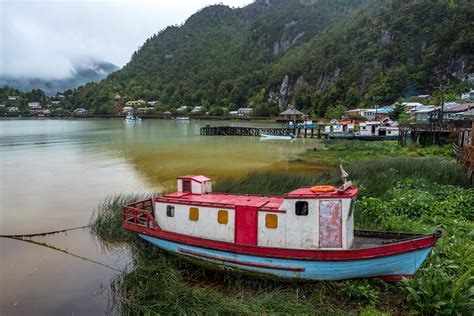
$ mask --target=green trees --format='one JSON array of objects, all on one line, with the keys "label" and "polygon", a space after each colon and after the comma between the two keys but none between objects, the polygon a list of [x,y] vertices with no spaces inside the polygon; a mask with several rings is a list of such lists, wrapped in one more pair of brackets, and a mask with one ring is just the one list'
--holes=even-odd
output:
[{"label": "green trees", "polygon": [[[474,10],[469,0],[411,0],[403,1],[381,0],[322,0],[312,5],[304,5],[298,0],[272,1],[270,6],[264,1],[257,1],[243,8],[231,9],[222,5],[209,6],[190,17],[182,26],[169,27],[147,40],[122,70],[112,74],[100,83],[84,85],[73,92],[74,105],[89,108],[97,108],[112,100],[117,93],[127,99],[159,100],[168,107],[209,105],[208,110],[218,107],[238,108],[247,106],[253,101],[257,113],[275,112],[276,108],[268,103],[270,91],[278,92],[283,78],[287,75],[291,78],[290,101],[298,109],[316,116],[322,116],[337,103],[351,109],[368,104],[378,95],[382,104],[392,103],[402,96],[431,93],[444,76],[450,77],[453,86],[459,87],[460,79],[451,74],[474,73],[473,51],[473,31],[470,23],[474,18]],[[296,80],[301,77],[305,82],[296,85]],[[265,96],[260,94],[265,88]]]}]

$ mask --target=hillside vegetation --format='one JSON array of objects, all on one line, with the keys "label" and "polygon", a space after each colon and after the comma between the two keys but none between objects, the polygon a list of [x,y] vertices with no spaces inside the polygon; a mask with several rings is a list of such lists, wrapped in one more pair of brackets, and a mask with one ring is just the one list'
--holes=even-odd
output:
[{"label": "hillside vegetation", "polygon": [[114,95],[120,94],[124,101],[134,99],[159,100],[158,108],[173,110],[180,106],[201,106],[212,114],[221,114],[223,108],[230,110],[249,105],[255,108],[255,115],[268,115],[286,108],[290,103],[314,115],[324,115],[328,108],[340,103],[350,108],[360,105],[371,105],[374,99],[384,103],[394,102],[398,97],[432,92],[442,79],[449,78],[452,91],[461,91],[461,83],[474,69],[474,9],[469,0],[330,0],[259,0],[243,8],[234,9],[221,5],[209,6],[194,14],[182,26],[171,26],[151,37],[133,55],[130,62],[122,69],[98,84],[92,83],[70,92],[72,104],[99,112],[111,112]]}]

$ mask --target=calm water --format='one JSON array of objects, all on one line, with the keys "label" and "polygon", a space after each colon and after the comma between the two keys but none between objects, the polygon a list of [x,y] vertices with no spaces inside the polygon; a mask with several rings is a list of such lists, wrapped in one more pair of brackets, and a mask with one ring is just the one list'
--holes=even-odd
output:
[{"label": "calm water", "polygon": [[[316,140],[276,141],[263,141],[255,137],[221,137],[199,136],[199,130],[206,122],[178,122],[159,120],[145,120],[141,123],[126,123],[119,120],[0,120],[0,234],[27,234],[86,225],[95,207],[105,196],[117,193],[144,192],[160,192],[174,189],[176,176],[187,174],[204,174],[217,181],[222,177],[240,177],[252,170],[266,170],[317,173],[322,170],[321,166],[310,166],[293,161],[306,149],[319,146]],[[110,278],[116,273],[113,269],[121,269],[129,263],[126,251],[110,253],[101,248],[86,229],[32,240],[36,243],[0,238],[0,315],[23,315],[27,314],[56,315],[74,314],[79,315],[103,314],[107,308],[107,297]],[[226,124],[252,126],[261,126],[266,123],[211,122],[212,125]]]}]

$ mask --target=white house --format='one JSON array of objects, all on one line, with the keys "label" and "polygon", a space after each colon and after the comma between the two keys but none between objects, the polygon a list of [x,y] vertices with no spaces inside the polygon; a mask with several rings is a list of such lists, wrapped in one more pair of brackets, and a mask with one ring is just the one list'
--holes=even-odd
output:
[{"label": "white house", "polygon": [[140,106],[146,103],[145,101],[140,99],[141,100],[131,100],[126,102],[126,105],[129,106]]},{"label": "white house", "polygon": [[32,110],[42,109],[41,108],[41,103],[38,101],[31,101],[33,102],[28,102],[28,107]]},{"label": "white house", "polygon": [[15,101],[19,99],[19,96],[8,96],[8,100],[11,101]]},{"label": "white house", "polygon": [[19,108],[17,107],[8,107],[7,109],[9,113],[15,113],[19,112]]},{"label": "white house", "polygon": [[175,111],[180,112],[186,112],[188,110],[188,106],[181,106]]},{"label": "white house", "polygon": [[461,97],[464,100],[474,100],[474,89],[469,90],[471,91],[462,94]]},{"label": "white house", "polygon": [[242,117],[246,117],[250,116],[253,111],[253,108],[240,108],[236,111],[238,112],[238,116]]},{"label": "white house", "polygon": [[197,113],[202,112],[202,107],[200,106],[195,106],[191,111],[191,113]]},{"label": "white house", "polygon": [[86,109],[82,108],[78,108],[73,111],[73,115],[87,115],[89,113]]}]

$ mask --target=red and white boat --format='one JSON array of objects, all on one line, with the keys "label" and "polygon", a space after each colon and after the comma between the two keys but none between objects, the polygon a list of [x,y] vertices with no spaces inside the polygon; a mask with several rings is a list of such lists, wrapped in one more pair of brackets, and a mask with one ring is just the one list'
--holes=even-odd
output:
[{"label": "red and white boat", "polygon": [[358,190],[347,183],[344,190],[336,190],[332,187],[301,187],[282,196],[268,196],[221,193],[212,193],[212,180],[203,176],[178,176],[178,192],[126,205],[123,209],[123,228],[138,233],[140,237],[160,248],[222,267],[290,279],[319,280],[334,280],[371,277],[379,277],[389,280],[396,280],[414,275],[424,261],[440,236],[439,232],[425,235],[421,234],[365,231],[354,230],[354,213]]}]

